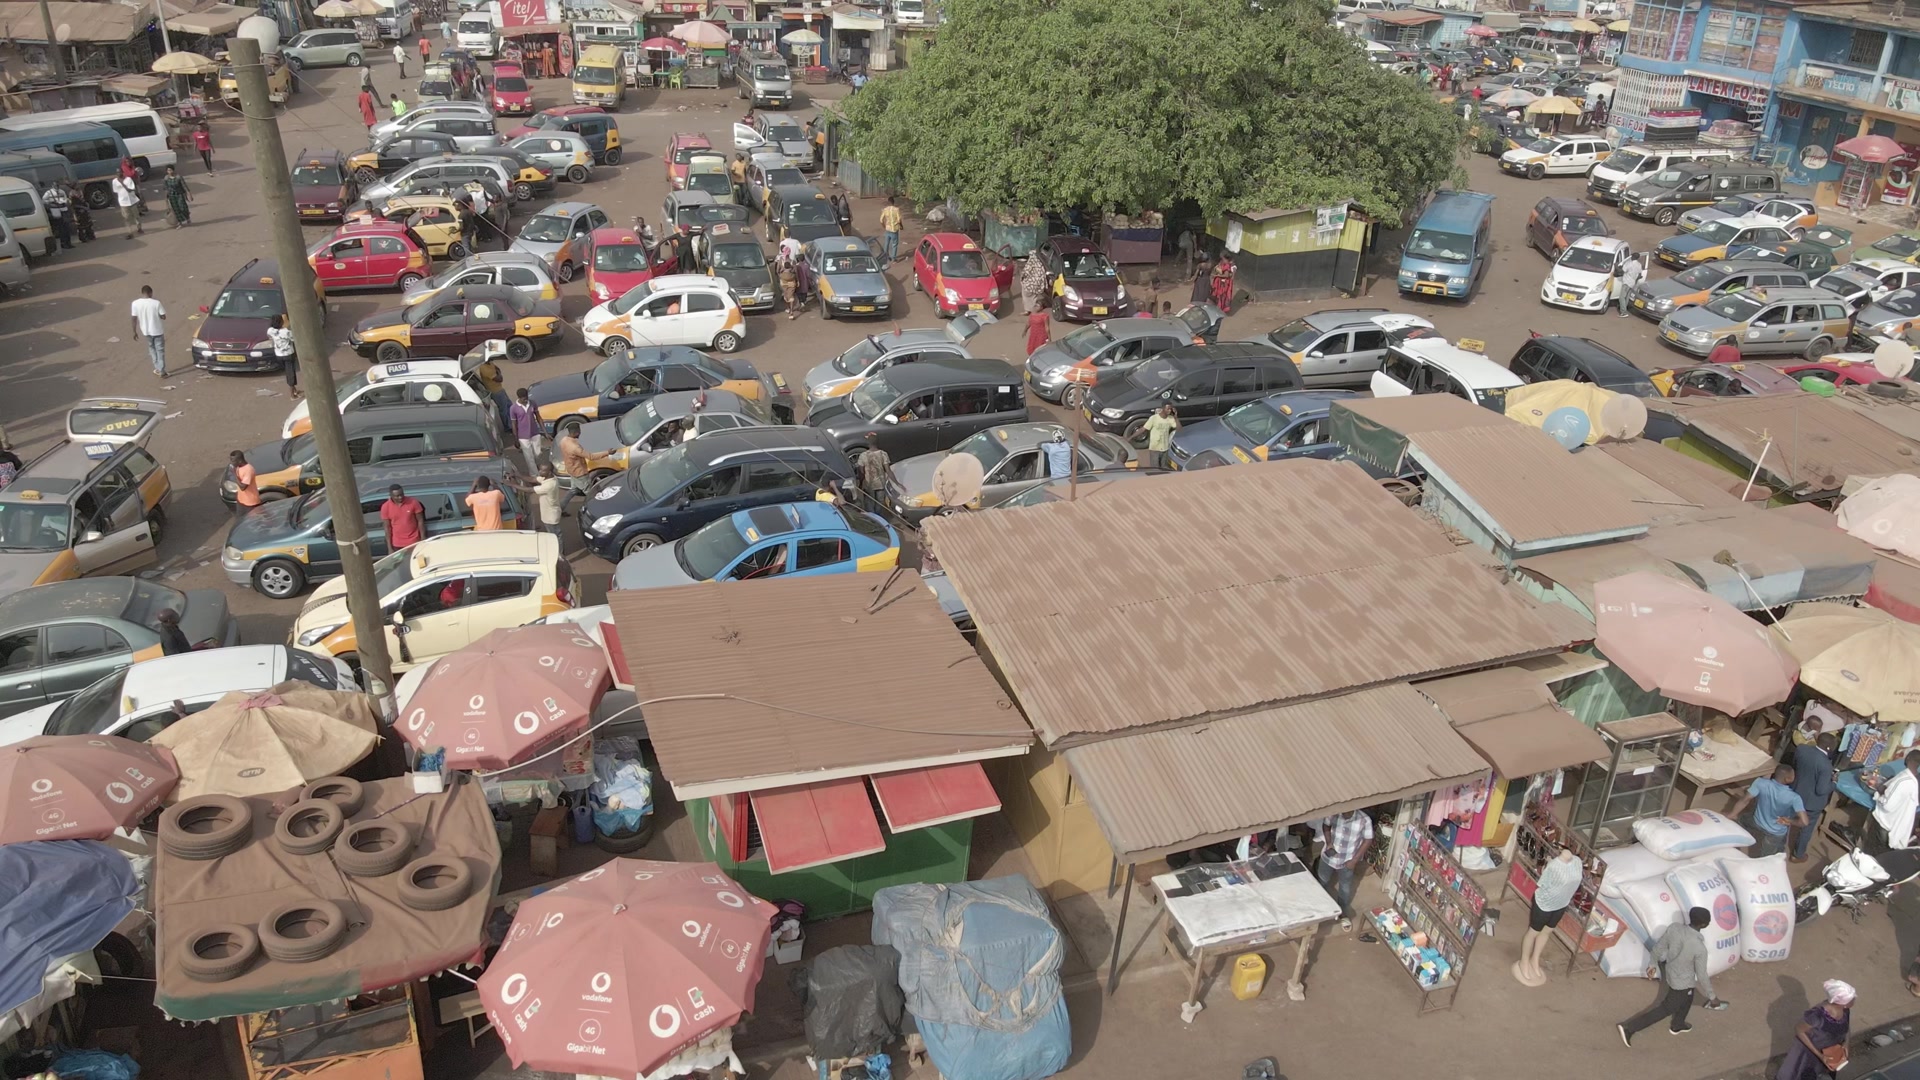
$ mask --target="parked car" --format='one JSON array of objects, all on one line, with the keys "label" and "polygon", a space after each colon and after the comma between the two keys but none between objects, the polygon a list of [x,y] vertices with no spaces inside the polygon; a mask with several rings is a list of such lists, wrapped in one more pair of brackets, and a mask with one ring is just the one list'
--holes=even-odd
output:
[{"label": "parked car", "polygon": [[1612,235],[1611,227],[1600,215],[1597,208],[1579,199],[1550,196],[1541,199],[1530,211],[1525,227],[1528,244],[1553,259],[1574,240],[1589,236],[1607,237]]},{"label": "parked car", "polygon": [[596,204],[572,201],[551,204],[526,220],[512,244],[512,249],[527,252],[544,259],[553,270],[557,282],[564,284],[571,281],[576,271],[587,267],[590,245],[587,239],[593,231],[610,225],[610,220],[605,211]]},{"label": "parked car", "polygon": [[891,570],[898,564],[899,534],[879,516],[849,507],[809,499],[739,511],[705,525],[678,540],[622,557],[614,572],[612,586],[617,590],[667,587],[705,581],[733,581]]},{"label": "parked car", "polygon": [[1689,211],[1681,216],[1677,224],[1682,231],[1691,232],[1706,224],[1719,220],[1744,219],[1776,225],[1792,230],[1811,228],[1818,224],[1818,212],[1812,198],[1766,193],[1731,195],[1709,206]]},{"label": "parked car", "polygon": [[488,103],[483,101],[445,101],[418,104],[410,108],[401,116],[380,120],[369,131],[370,138],[377,143],[386,137],[410,127],[431,116],[448,115],[476,116],[491,120],[493,113]]},{"label": "parked car", "polygon": [[406,289],[424,280],[430,267],[430,257],[424,243],[405,226],[388,222],[344,225],[308,249],[309,261],[321,285],[330,291],[354,289]]},{"label": "parked car", "polygon": [[1889,382],[1904,389],[1903,380],[1889,380],[1876,369],[1872,353],[1833,353],[1815,362],[1781,364],[1778,370],[1797,380],[1812,376],[1840,387],[1865,387],[1878,383]]},{"label": "parked car", "polygon": [[417,161],[396,173],[367,186],[361,194],[370,201],[421,190],[427,187],[456,187],[476,179],[490,181],[519,201],[525,202],[554,188],[552,177],[536,168],[489,155],[464,154],[453,156],[443,156]]},{"label": "parked car", "polygon": [[1660,396],[1644,372],[1624,356],[1590,339],[1559,335],[1533,335],[1516,351],[1507,368],[1526,383],[1562,380],[1590,383],[1615,392],[1642,397]]},{"label": "parked car", "polygon": [[884,317],[892,313],[890,285],[878,261],[864,240],[850,237],[831,237],[814,240],[805,245],[804,254],[815,275],[815,286],[822,317],[828,321],[838,317],[868,315]]},{"label": "parked car", "polygon": [[308,151],[303,149],[294,159],[290,174],[296,211],[302,221],[341,220],[348,206],[358,197],[358,184],[348,167],[346,156],[337,150]]},{"label": "parked car", "polygon": [[1749,243],[1732,245],[1728,249],[1728,259],[1763,260],[1804,270],[1811,278],[1826,273],[1838,263],[1838,250],[1852,244],[1852,232],[1829,224],[1821,224],[1801,231],[1797,239],[1780,243]]},{"label": "parked car", "polygon": [[803,243],[813,240],[843,234],[840,218],[827,196],[810,185],[774,188],[767,202],[766,237],[768,243],[777,244],[789,237]]},{"label": "parked car", "polygon": [[505,144],[507,148],[517,151],[536,163],[576,184],[584,184],[590,179],[594,156],[592,148],[580,135],[564,131],[544,132],[514,138]]},{"label": "parked car", "polygon": [[774,421],[767,403],[717,388],[692,391],[677,391],[655,394],[613,417],[584,423],[578,440],[587,457],[590,477],[595,483],[625,469],[644,457],[694,439],[745,427],[770,426]]},{"label": "parked car", "polygon": [[1551,268],[1541,286],[1540,300],[1549,305],[1591,312],[1603,312],[1612,301],[1624,266],[1635,257],[1628,242],[1618,237],[1586,237],[1575,241],[1564,250]]},{"label": "parked car", "polygon": [[1000,425],[1026,422],[1030,416],[1019,374],[1006,361],[986,358],[938,357],[892,367],[866,380],[850,394],[815,406],[808,416],[808,424],[821,430],[852,458],[875,448],[896,459],[948,449],[978,431]]},{"label": "parked car", "polygon": [[583,255],[589,297],[596,303],[608,303],[641,283],[679,271],[680,243],[665,242],[649,247],[635,229],[607,224],[588,234]]},{"label": "parked car", "polygon": [[1724,258],[1729,247],[1745,244],[1783,243],[1795,238],[1786,228],[1758,219],[1725,219],[1709,223],[1690,233],[1673,236],[1661,241],[1654,249],[1655,259],[1674,268],[1685,269],[1695,264]]},{"label": "parked car", "polygon": [[916,247],[909,276],[912,288],[933,298],[938,315],[948,317],[972,311],[986,311],[995,315],[1001,314],[1003,293],[1012,286],[1014,270],[1012,262],[989,254],[964,233],[937,232],[926,235]]},{"label": "parked car", "polygon": [[38,585],[14,591],[0,602],[0,716],[8,716],[67,698],[101,678],[138,661],[158,657],[163,653],[156,615],[165,609],[178,613],[181,632],[195,647],[212,648],[239,644],[239,627],[230,615],[224,594],[217,590],[178,591],[158,583],[127,577],[105,577]]},{"label": "parked car", "polygon": [[1220,453],[1238,459],[1241,455],[1250,460],[1274,460],[1297,457],[1327,458],[1344,452],[1344,448],[1333,442],[1327,421],[1333,402],[1367,395],[1365,391],[1349,390],[1281,391],[1238,406],[1221,416],[1182,426],[1174,433],[1167,462],[1175,469],[1188,469],[1195,456],[1204,452]]},{"label": "parked car", "polygon": [[1813,282],[1813,287],[1836,295],[1856,310],[1897,290],[1920,286],[1920,266],[1890,258],[1870,256],[1855,259],[1826,273]]},{"label": "parked car", "polygon": [[1887,236],[1871,245],[1871,250],[1883,253],[1897,259],[1908,262],[1920,262],[1920,230],[1909,230]]},{"label": "parked car", "polygon": [[695,156],[712,154],[712,141],[702,132],[676,132],[670,138],[662,157],[670,190],[677,191],[686,188],[690,163]]},{"label": "parked car", "polygon": [[1216,340],[1225,315],[1209,303],[1193,304],[1169,317],[1115,319],[1098,321],[1042,346],[1027,357],[1024,374],[1033,393],[1045,400],[1078,408],[1091,387],[1101,380],[1121,378],[1141,362],[1182,345],[1211,343]]},{"label": "parked car", "polygon": [[1123,317],[1131,313],[1133,305],[1113,263],[1090,239],[1072,236],[1053,236],[1044,241],[1035,253],[1047,275],[1055,318],[1076,321],[1089,321],[1110,316]]},{"label": "parked car", "polygon": [[709,192],[695,189],[681,189],[670,192],[663,201],[660,220],[662,224],[684,234],[694,235],[704,231],[704,226],[700,218],[700,208],[714,205],[715,199]]},{"label": "parked car", "polygon": [[716,153],[694,154],[687,164],[687,175],[683,186],[686,191],[702,191],[710,195],[719,203],[732,203],[734,192],[726,159]]},{"label": "parked car", "polygon": [[[504,450],[498,414],[494,406],[444,402],[425,405],[402,404],[386,408],[350,411],[342,416],[351,460],[357,467],[437,457],[474,461],[499,458]],[[314,437],[310,433],[266,443],[246,452],[248,463],[256,469],[256,482],[263,504],[294,497],[322,488],[325,482]],[[219,487],[220,498],[231,509],[236,502],[237,486],[230,471]]]},{"label": "parked car", "polygon": [[[1904,335],[1920,322],[1920,289],[1907,288],[1890,292],[1862,308],[1854,318],[1851,338],[1870,349],[1877,339],[1904,339]],[[1809,355],[1808,360],[1818,360],[1818,356]]]},{"label": "parked car", "polygon": [[[195,367],[201,370],[235,372],[280,370],[283,362],[275,355],[266,332],[275,318],[287,312],[281,275],[274,259],[262,258],[249,261],[229,278],[219,293],[203,311],[205,316],[190,339],[190,352]],[[324,299],[324,286],[316,279],[316,290]]]},{"label": "parked car", "polygon": [[491,66],[492,76],[488,87],[492,108],[498,116],[531,115],[535,110],[534,97],[523,68],[517,64],[496,61]]},{"label": "parked car", "polygon": [[289,66],[296,72],[308,67],[336,66],[340,65],[359,67],[365,63],[365,47],[353,29],[316,29],[302,32],[281,44],[280,51]]},{"label": "parked car", "polygon": [[1704,356],[1722,342],[1736,346],[1744,356],[1801,354],[1812,361],[1841,348],[1848,339],[1852,310],[1830,294],[1810,288],[1751,289],[1724,296],[1705,305],[1678,309],[1660,322],[1660,336],[1665,342],[1693,355]]},{"label": "parked car", "polygon": [[530,116],[524,124],[505,133],[509,140],[537,132],[564,131],[579,135],[594,149],[596,165],[619,165],[623,155],[619,129],[612,116],[598,106],[584,105],[564,105],[543,110]]},{"label": "parked car", "polygon": [[817,407],[826,400],[846,395],[868,378],[896,365],[916,363],[923,360],[970,356],[964,345],[979,331],[980,324],[971,318],[958,318],[941,327],[897,330],[888,333],[867,335],[834,358],[816,365],[808,371],[803,384],[803,395],[810,408]]},{"label": "parked car", "polygon": [[[932,515],[951,510],[934,490],[935,472],[950,456],[964,454],[979,461],[985,474],[979,492],[963,507],[995,506],[1029,488],[1066,473],[1068,457],[1059,458],[1059,473],[1049,453],[1072,454],[1076,448],[1067,445],[1050,452],[1048,446],[1071,442],[1071,433],[1060,424],[1048,422],[1004,424],[979,431],[949,449],[920,455],[891,463],[885,496],[896,514],[914,525]],[[1134,466],[1132,448],[1115,436],[1092,434],[1079,441],[1071,469],[1082,474]]]},{"label": "parked car", "polygon": [[698,253],[695,268],[727,283],[743,310],[753,312],[774,310],[780,299],[777,279],[760,243],[748,229],[723,222],[710,226]]},{"label": "parked car", "polygon": [[452,139],[458,151],[462,152],[500,145],[504,140],[496,130],[493,117],[474,114],[445,113],[426,115],[398,130],[413,134],[436,133]]},{"label": "parked car", "polygon": [[530,253],[514,251],[484,251],[470,255],[442,269],[404,293],[403,304],[412,306],[436,299],[447,290],[479,285],[498,285],[516,288],[534,301],[558,301],[560,293],[550,269],[544,260]]},{"label": "parked car", "polygon": [[374,313],[358,322],[347,338],[356,353],[388,363],[405,360],[414,355],[431,356],[459,355],[491,339],[505,340],[505,357],[516,364],[531,361],[539,351],[555,346],[565,335],[559,300],[534,300],[515,286],[475,284],[442,291],[432,301]]},{"label": "parked car", "polygon": [[163,402],[134,398],[82,398],[66,412],[66,438],[31,458],[0,492],[0,592],[98,574],[130,573],[154,562],[156,545],[164,528],[172,491],[169,473],[146,448],[162,417]]},{"label": "parked car", "polygon": [[572,423],[614,418],[634,409],[657,394],[676,392],[725,391],[760,403],[770,411],[792,411],[786,403],[786,383],[781,375],[761,373],[750,360],[715,358],[688,346],[643,347],[621,350],[589,371],[564,374],[532,383],[528,395],[546,432],[553,435]]},{"label": "parked car", "polygon": [[1503,171],[1533,179],[1540,179],[1550,175],[1584,175],[1608,156],[1612,149],[1610,141],[1591,133],[1541,136],[1502,154],[1498,163]]},{"label": "parked car", "polygon": [[1666,278],[1645,278],[1630,292],[1629,311],[1657,322],[1678,308],[1705,303],[1721,296],[1751,288],[1806,288],[1810,277],[1805,272],[1762,260],[1718,260],[1701,264]]},{"label": "parked car", "polygon": [[1664,384],[1668,396],[1679,398],[1692,397],[1731,397],[1802,392],[1798,380],[1773,367],[1750,363],[1706,364],[1654,373],[1655,385]]},{"label": "parked car", "polygon": [[654,278],[630,289],[615,300],[595,306],[580,320],[587,346],[609,356],[636,345],[651,347],[686,345],[728,353],[737,351],[747,339],[746,322],[738,301],[725,282],[708,276],[683,273]]},{"label": "parked car", "polygon": [[732,124],[733,148],[737,151],[754,152],[763,150],[781,153],[807,173],[818,172],[819,165],[815,153],[816,147],[805,128],[789,114],[776,112],[755,112],[747,122]]},{"label": "parked car", "polygon": [[1369,386],[1377,398],[1444,392],[1493,410],[1504,411],[1506,391],[1523,383],[1520,377],[1482,354],[1435,337],[1414,339],[1391,346]]},{"label": "parked car", "polygon": [[1393,343],[1433,331],[1434,325],[1423,317],[1376,308],[1326,310],[1309,313],[1265,335],[1266,339],[1287,354],[1299,371],[1304,386],[1311,388],[1366,385],[1388,347]]},{"label": "parked car", "polygon": [[[346,216],[345,224],[365,224],[377,222],[391,222],[405,226],[410,236],[425,248],[430,257],[464,259],[468,253],[463,209],[457,197],[449,194],[423,194],[392,195],[366,207],[350,211]],[[504,203],[489,209],[489,228],[499,227],[507,219]]]},{"label": "parked car", "polygon": [[758,213],[766,213],[771,194],[777,187],[808,186],[805,173],[782,153],[759,152],[750,155],[746,178],[750,209]]},{"label": "parked car", "polygon": [[[484,349],[477,349],[458,359],[418,359],[393,363],[373,363],[363,372],[346,376],[337,380],[335,403],[340,414],[410,405],[420,406],[460,403],[492,409],[493,401],[475,371],[487,358]],[[282,425],[281,438],[291,439],[311,431],[313,397],[309,395],[296,402]]]},{"label": "parked car", "polygon": [[347,157],[347,166],[361,186],[370,185],[380,177],[401,170],[418,161],[456,153],[457,148],[452,138],[435,132],[415,132],[403,130],[384,136],[366,149]]},{"label": "parked car", "polygon": [[1120,434],[1134,446],[1145,446],[1145,420],[1162,405],[1171,404],[1183,423],[1221,415],[1237,406],[1277,391],[1304,389],[1300,371],[1284,351],[1268,342],[1226,342],[1216,345],[1188,345],[1168,351],[1139,365],[1123,379],[1103,379],[1093,388],[1081,411],[1095,431]]},{"label": "parked car", "polygon": [[[406,671],[464,647],[495,629],[517,626],[569,609],[577,603],[571,566],[561,554],[557,535],[524,531],[487,531],[433,537],[376,561],[374,570],[387,646],[395,671]],[[311,594],[291,630],[295,643],[333,656],[356,667],[360,647],[347,604],[344,578],[323,583]]]}]

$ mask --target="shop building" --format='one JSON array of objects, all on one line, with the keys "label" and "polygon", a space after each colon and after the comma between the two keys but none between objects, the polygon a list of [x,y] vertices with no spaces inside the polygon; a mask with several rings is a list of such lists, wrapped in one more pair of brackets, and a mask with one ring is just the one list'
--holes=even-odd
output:
[{"label": "shop building", "polygon": [[1344,204],[1327,207],[1230,212],[1207,223],[1207,234],[1230,254],[1235,266],[1235,287],[1260,299],[1287,300],[1328,298],[1339,294],[1356,295],[1366,254],[1376,235],[1375,223],[1361,213]]},{"label": "shop building", "polygon": [[1895,13],[1899,8],[1873,4],[1808,5],[1799,10],[1798,30],[1777,85],[1780,101],[1767,134],[1777,162],[1784,166],[1793,181],[1814,186],[1818,202],[1868,203],[1884,197],[1889,180],[1911,200],[1914,159],[1896,163],[1888,170],[1865,169],[1833,152],[1836,144],[1861,136],[1882,135],[1920,151],[1920,18]]},{"label": "shop building", "polygon": [[1695,122],[1705,132],[1717,121],[1736,121],[1762,131],[1775,98],[1774,87],[1787,69],[1798,11],[1807,6],[1749,0],[1636,0],[1630,16],[1624,46],[1618,58],[1619,75],[1609,114],[1609,131],[1617,145],[1637,141],[1645,135],[1650,121],[1663,130]]}]

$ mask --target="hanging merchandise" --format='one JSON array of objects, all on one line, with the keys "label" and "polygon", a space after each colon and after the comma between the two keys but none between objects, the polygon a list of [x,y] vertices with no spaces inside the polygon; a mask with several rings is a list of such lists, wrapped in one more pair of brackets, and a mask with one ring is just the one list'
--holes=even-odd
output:
[{"label": "hanging merchandise", "polygon": [[[1476,882],[1424,828],[1409,825],[1402,831],[1403,856],[1388,878],[1388,893],[1393,906],[1373,909],[1369,914],[1374,927],[1421,989],[1421,1013],[1450,1007],[1482,921],[1487,898]],[[1432,1005],[1433,994],[1446,993],[1444,1004]]]},{"label": "hanging merchandise", "polygon": [[1655,854],[1668,859],[1688,859],[1719,848],[1750,846],[1756,839],[1734,820],[1713,811],[1692,809],[1664,817],[1640,819],[1634,822],[1632,829],[1635,839]]},{"label": "hanging merchandise", "polygon": [[1734,966],[1742,957],[1742,922],[1730,880],[1717,861],[1703,860],[1677,868],[1667,877],[1683,909],[1705,908],[1713,919],[1702,932],[1707,944],[1710,976],[1717,976]]},{"label": "hanging merchandise", "polygon": [[1787,856],[1781,853],[1757,859],[1731,854],[1721,857],[1720,863],[1733,887],[1742,921],[1741,958],[1748,962],[1768,962],[1788,959],[1795,922],[1795,899],[1787,868]]}]

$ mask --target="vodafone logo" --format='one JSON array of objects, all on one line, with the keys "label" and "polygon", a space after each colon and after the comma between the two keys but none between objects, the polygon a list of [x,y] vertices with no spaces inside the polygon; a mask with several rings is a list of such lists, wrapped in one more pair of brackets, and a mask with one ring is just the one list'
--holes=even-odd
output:
[{"label": "vodafone logo", "polygon": [[688,920],[682,923],[683,934],[690,938],[695,938],[699,937],[702,931],[702,927],[699,922],[692,920]]},{"label": "vodafone logo", "polygon": [[409,714],[406,722],[409,729],[416,732],[420,731],[425,720],[426,715],[424,708],[416,708]]},{"label": "vodafone logo", "polygon": [[541,926],[542,931],[557,928],[564,920],[564,913],[560,912],[553,912],[546,917]]},{"label": "vodafone logo", "polygon": [[581,882],[585,882],[594,880],[602,875],[605,871],[605,867],[602,866],[581,875],[577,880]]},{"label": "vodafone logo", "polygon": [[610,973],[606,972],[599,972],[593,976],[590,982],[591,989],[596,993],[604,994],[610,989],[612,981]]},{"label": "vodafone logo", "polygon": [[540,726],[540,718],[531,711],[522,711],[515,716],[513,723],[514,730],[523,735],[531,735],[536,733]]},{"label": "vodafone logo", "polygon": [[737,909],[745,907],[745,901],[737,894],[727,891],[723,891],[716,894],[716,898],[724,905]]},{"label": "vodafone logo", "polygon": [[483,695],[475,695],[470,698],[469,704],[469,708],[473,710],[479,710],[484,707],[485,699]]},{"label": "vodafone logo", "polygon": [[134,792],[127,784],[116,781],[108,784],[104,790],[105,795],[115,803],[124,804],[130,803],[134,797]]},{"label": "vodafone logo", "polygon": [[678,1031],[682,1024],[682,1017],[678,1009],[668,1003],[654,1007],[648,1018],[649,1029],[653,1035],[662,1039],[670,1037]]},{"label": "vodafone logo", "polygon": [[31,789],[35,794],[47,794],[53,790],[53,783],[50,779],[42,778],[32,782]]},{"label": "vodafone logo", "polygon": [[509,1006],[518,1004],[525,996],[529,988],[528,979],[522,974],[516,973],[511,975],[502,983],[500,991],[502,1001]]},{"label": "vodafone logo", "polygon": [[598,647],[596,643],[589,639],[582,637],[575,637],[569,640],[576,646],[585,649],[594,649]]}]

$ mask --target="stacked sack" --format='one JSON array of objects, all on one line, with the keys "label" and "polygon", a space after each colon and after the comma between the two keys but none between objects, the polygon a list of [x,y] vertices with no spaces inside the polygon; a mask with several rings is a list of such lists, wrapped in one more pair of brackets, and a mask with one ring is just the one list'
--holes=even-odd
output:
[{"label": "stacked sack", "polygon": [[1710,975],[1719,975],[1739,961],[1762,962],[1785,960],[1791,947],[1794,901],[1784,853],[1754,860],[1739,850],[1752,844],[1755,837],[1733,820],[1712,811],[1688,810],[1668,817],[1644,819],[1633,824],[1637,844],[1601,854],[1608,867],[1600,894],[1627,927],[1620,941],[1600,955],[1602,969],[1611,977],[1643,977],[1650,962],[1649,949],[1673,922],[1684,920],[1688,908],[1701,907],[1710,911],[1713,920],[1703,932],[1708,946]]}]

